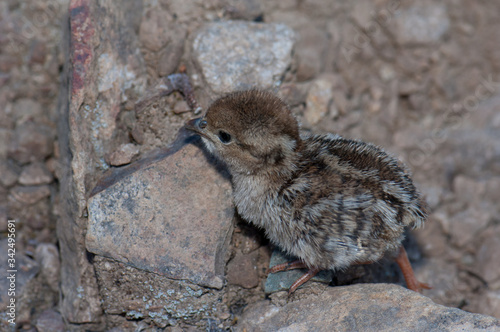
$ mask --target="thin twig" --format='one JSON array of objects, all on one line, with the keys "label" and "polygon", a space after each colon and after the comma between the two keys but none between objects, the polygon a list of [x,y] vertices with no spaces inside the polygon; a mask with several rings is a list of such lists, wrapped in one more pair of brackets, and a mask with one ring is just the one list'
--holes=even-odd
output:
[{"label": "thin twig", "polygon": [[137,113],[141,112],[146,108],[159,99],[170,94],[175,91],[179,91],[184,97],[191,110],[196,114],[201,113],[202,109],[198,104],[195,98],[193,89],[188,76],[185,74],[177,73],[179,74],[173,74],[163,78],[153,87],[147,90],[145,95],[136,102],[135,108]]}]

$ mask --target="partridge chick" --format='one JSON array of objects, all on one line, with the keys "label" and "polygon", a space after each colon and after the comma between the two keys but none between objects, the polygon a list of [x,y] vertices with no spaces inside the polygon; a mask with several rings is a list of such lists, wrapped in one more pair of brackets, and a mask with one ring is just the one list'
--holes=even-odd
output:
[{"label": "partridge chick", "polygon": [[396,260],[403,272],[409,289],[418,291],[429,286],[416,280],[402,244],[406,227],[421,227],[426,217],[425,207],[409,176],[394,158],[372,144],[346,139],[334,134],[316,135],[300,133],[297,121],[283,102],[272,94],[256,90],[233,93],[214,102],[203,117],[191,120],[185,126],[200,135],[208,150],[225,162],[232,176],[234,200],[238,213],[246,220],[263,229],[270,240],[287,253],[299,259],[294,262],[276,266],[271,269],[272,273],[290,269],[308,267],[308,272],[290,287],[290,294],[322,269],[343,270],[351,265],[376,262],[389,252],[397,253]]}]

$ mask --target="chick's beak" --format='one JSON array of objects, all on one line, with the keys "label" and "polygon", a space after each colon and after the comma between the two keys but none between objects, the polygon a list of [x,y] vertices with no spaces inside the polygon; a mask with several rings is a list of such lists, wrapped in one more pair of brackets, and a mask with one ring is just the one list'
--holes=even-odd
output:
[{"label": "chick's beak", "polygon": [[185,125],[185,128],[199,134],[204,134],[204,130],[207,126],[207,122],[201,117],[199,118],[197,118],[187,121]]}]

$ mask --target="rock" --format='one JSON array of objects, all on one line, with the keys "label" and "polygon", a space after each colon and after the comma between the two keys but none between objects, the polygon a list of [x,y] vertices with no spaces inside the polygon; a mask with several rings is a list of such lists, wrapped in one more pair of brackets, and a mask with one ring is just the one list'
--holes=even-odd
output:
[{"label": "rock", "polygon": [[49,226],[52,220],[51,218],[50,191],[49,186],[46,185],[42,186],[33,186],[25,187],[17,186],[12,189],[8,198],[9,214],[22,221],[24,225],[28,226],[34,230],[42,230],[46,227]]},{"label": "rock", "polygon": [[262,6],[261,0],[225,0],[226,6],[226,11],[228,15],[231,19],[239,20],[258,21],[258,20],[262,21],[262,17],[264,13]]},{"label": "rock", "polygon": [[38,332],[62,332],[67,331],[61,315],[57,312],[51,309],[47,309],[41,313],[36,321],[35,325]]},{"label": "rock", "polygon": [[[147,78],[145,65],[141,53],[138,33],[143,10],[142,2],[130,1],[119,3],[112,2],[98,3],[87,0],[70,1],[69,10],[68,38],[63,40],[63,50],[69,53],[66,57],[64,80],[69,83],[61,85],[58,115],[58,138],[60,149],[60,203],[58,207],[57,234],[60,251],[61,267],[60,295],[59,307],[69,330],[103,330],[105,322],[95,270],[85,246],[85,234],[87,227],[87,200],[93,185],[104,170],[108,169],[104,156],[129,137],[123,128],[117,128],[118,115],[130,99],[133,101],[144,92]],[[110,36],[103,39],[98,36]]]},{"label": "rock", "polygon": [[324,78],[320,78],[314,81],[311,86],[306,100],[306,108],[304,113],[304,117],[307,122],[312,126],[316,124],[328,113],[331,102],[333,97],[332,92],[333,84],[331,80],[325,77]]},{"label": "rock", "polygon": [[280,91],[279,89],[278,95],[289,107],[293,107],[304,103],[307,97],[310,85],[309,83],[299,83],[299,84],[291,82],[292,83],[283,83],[280,87]]},{"label": "rock", "polygon": [[318,294],[310,294],[294,301],[290,301],[281,307],[273,305],[268,301],[260,301],[247,307],[235,330],[240,331],[275,331],[279,330],[296,331],[424,331],[481,331],[488,330],[492,331],[500,329],[500,323],[496,318],[466,312],[458,309],[445,307],[434,303],[429,299],[417,293],[395,285],[383,284],[373,284],[369,285],[359,284],[345,287],[330,287]]},{"label": "rock", "polygon": [[478,251],[477,256],[476,264],[477,270],[481,276],[488,283],[493,283],[496,281],[500,281],[500,258],[498,254],[500,251],[500,244],[498,240],[500,235],[500,226],[497,226],[488,231],[486,239],[483,239]]},{"label": "rock", "polygon": [[59,292],[60,272],[60,267],[59,252],[57,248],[54,244],[48,243],[40,243],[36,248],[35,254],[35,258],[41,268],[41,273],[44,277],[46,282],[54,292]]},{"label": "rock", "polygon": [[21,58],[17,57],[11,55],[3,54],[1,55],[0,56],[0,71],[4,72],[8,72],[12,70],[14,68],[20,66],[21,62]]},{"label": "rock", "polygon": [[122,144],[109,156],[108,161],[109,165],[118,166],[129,164],[134,157],[138,155],[140,151],[138,146],[129,142],[128,144]]},{"label": "rock", "polygon": [[[29,285],[39,271],[39,266],[35,261],[16,250],[15,261],[15,266],[7,265],[7,256],[5,258],[4,268],[0,269],[0,310],[4,311],[11,298],[8,294],[9,293],[8,289],[11,288],[9,276],[15,275],[15,287],[17,314],[21,314],[19,311],[21,304],[19,301],[20,298],[26,295],[25,292],[30,287]],[[6,255],[8,254],[9,245],[8,238],[0,239],[0,251]],[[31,308],[26,308],[26,303],[23,308],[23,311]],[[15,270],[18,272],[8,272],[11,270]]]},{"label": "rock", "polygon": [[486,183],[461,175],[457,175],[453,180],[453,190],[455,194],[456,200],[460,201],[461,205],[467,206],[472,204],[476,204],[482,199],[486,189]]},{"label": "rock", "polygon": [[17,186],[13,188],[10,192],[12,197],[19,202],[30,205],[34,204],[38,202],[44,198],[50,196],[50,187],[47,185],[43,185],[41,186]]},{"label": "rock", "polygon": [[162,9],[161,6],[156,6],[150,9],[145,13],[140,25],[139,35],[142,45],[147,49],[144,58],[148,61],[148,65],[155,67],[160,77],[169,75],[176,71],[181,57],[184,50],[184,42],[186,38],[186,31],[183,25],[179,24],[172,17],[172,12]]},{"label": "rock", "polygon": [[8,208],[6,204],[4,204],[0,203],[0,233],[4,233],[7,231],[8,227]]},{"label": "rock", "polygon": [[440,225],[442,219],[448,217],[440,213],[433,213],[428,219],[424,227],[415,232],[412,233],[415,238],[416,238],[423,255],[429,257],[443,257],[448,249],[447,239],[447,235],[443,231]]},{"label": "rock", "polygon": [[296,75],[299,82],[312,79],[318,76],[323,68],[324,64],[324,55],[325,49],[328,44],[328,39],[327,34],[324,29],[320,29],[313,25],[304,25],[298,32],[299,37],[295,47],[295,55],[297,58],[297,70]]},{"label": "rock", "polygon": [[238,251],[233,259],[228,263],[227,270],[227,277],[228,283],[238,285],[244,288],[252,288],[256,287],[259,283],[259,275],[257,269],[257,261],[259,254],[258,250],[254,250],[254,251],[248,254],[243,254]]},{"label": "rock", "polygon": [[42,42],[38,40],[35,40],[31,45],[29,53],[29,63],[32,64],[44,64],[47,54],[47,48],[46,43]]},{"label": "rock", "polygon": [[169,75],[175,72],[178,66],[184,51],[184,44],[186,37],[186,30],[176,29],[172,34],[170,42],[166,46],[160,53],[159,57],[158,68],[158,75],[161,77]]},{"label": "rock", "polygon": [[443,304],[448,303],[460,303],[466,300],[466,296],[464,290],[456,288],[460,285],[459,272],[455,263],[450,263],[445,257],[433,257],[435,258],[425,259],[417,264],[413,264],[413,266],[417,280],[428,283],[433,288],[428,290],[423,290],[423,295],[433,299],[433,301]]},{"label": "rock", "polygon": [[267,89],[279,84],[286,70],[291,62],[291,53],[294,43],[294,32],[284,24],[273,23],[269,24],[237,21],[208,23],[197,34],[193,43],[193,57],[200,69],[206,81],[215,94],[221,94],[233,91],[256,87]]},{"label": "rock", "polygon": [[[53,221],[51,217],[51,207],[49,198],[45,198],[32,205],[22,207],[20,210],[18,207],[16,215],[19,219],[25,221],[27,226],[28,226],[34,230],[43,231],[45,228],[50,226]],[[40,235],[43,233],[39,233]]]},{"label": "rock", "polygon": [[[280,291],[288,291],[292,284],[298,279],[304,275],[307,271],[306,269],[297,269],[293,270],[269,274],[265,284],[265,293],[269,294]],[[311,286],[312,281],[316,281],[327,284],[331,282],[333,275],[333,271],[329,270],[322,270],[307,283],[300,287],[302,288]],[[287,256],[278,250],[273,250],[269,267],[272,267],[278,264],[294,261],[292,257]]]},{"label": "rock", "polygon": [[181,100],[177,102],[176,102],[172,110],[173,110],[174,114],[180,114],[184,113],[189,112],[191,111],[189,107],[189,106],[185,100]]},{"label": "rock", "polygon": [[16,125],[20,125],[28,121],[32,121],[38,119],[43,114],[42,105],[32,99],[24,98],[20,98],[14,103],[13,107],[15,118]]},{"label": "rock", "polygon": [[12,186],[13,185],[17,182],[18,178],[18,171],[14,164],[4,160],[0,160],[0,182],[3,186],[8,187]]},{"label": "rock", "polygon": [[24,167],[20,175],[19,179],[19,183],[23,185],[35,185],[48,184],[53,181],[53,177],[50,171],[46,167],[44,163],[36,162]]},{"label": "rock", "polygon": [[445,223],[444,229],[448,229],[448,231],[451,236],[451,241],[460,248],[471,242],[480,231],[486,227],[492,218],[487,209],[478,209],[475,207],[471,207],[464,211],[459,212],[441,220]]},{"label": "rock", "polygon": [[220,289],[223,285],[223,278],[227,247],[232,229],[233,208],[229,180],[216,170],[200,148],[193,145],[185,145],[174,153],[171,151],[163,154],[164,158],[148,164],[146,159],[134,165],[136,172],[114,175],[101,181],[105,186],[98,186],[97,193],[90,198],[88,204],[89,221],[86,238],[86,246],[90,252],[115,259],[141,269],[157,273],[175,279],[185,279],[197,284]]},{"label": "rock", "polygon": [[12,131],[8,129],[2,128],[0,128],[0,159],[2,160],[6,159],[8,152],[11,139]]},{"label": "rock", "polygon": [[485,309],[481,311],[494,317],[499,318],[500,316],[500,290],[488,290],[483,298],[484,300],[483,305],[483,309]]},{"label": "rock", "polygon": [[393,25],[388,29],[394,33],[398,43],[402,45],[425,44],[438,42],[442,37],[450,28],[450,21],[447,8],[445,4],[438,4],[427,1],[417,3],[413,4],[407,8],[401,10],[395,15]]},{"label": "rock", "polygon": [[156,326],[175,325],[180,321],[195,324],[203,320],[218,317],[219,313],[227,311],[222,301],[223,291],[210,288],[205,288],[185,280],[174,280],[138,269],[97,255],[94,261],[96,268],[99,285],[101,292],[103,309],[109,315],[124,315],[129,319],[140,319],[149,318],[154,320]]},{"label": "rock", "polygon": [[141,21],[139,32],[139,36],[143,46],[152,51],[156,52],[161,50],[169,41],[174,25],[168,18],[171,14],[167,11],[165,11],[157,7],[146,12],[143,19]]},{"label": "rock", "polygon": [[45,125],[33,123],[34,122],[27,122],[16,127],[9,149],[9,156],[22,164],[30,162],[41,161],[53,153],[54,135],[55,130]]}]

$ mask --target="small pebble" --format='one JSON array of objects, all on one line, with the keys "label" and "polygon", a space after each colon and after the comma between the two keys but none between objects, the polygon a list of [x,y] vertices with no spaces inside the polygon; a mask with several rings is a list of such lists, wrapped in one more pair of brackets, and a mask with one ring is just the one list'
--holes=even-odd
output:
[{"label": "small pebble", "polygon": [[37,162],[24,167],[18,180],[20,184],[25,185],[35,185],[48,184],[53,181],[53,176],[43,163]]},{"label": "small pebble", "polygon": [[129,144],[124,144],[120,145],[118,149],[109,156],[108,161],[110,165],[115,166],[119,166],[129,164],[135,156],[139,155],[139,147],[131,143],[127,143]]}]

